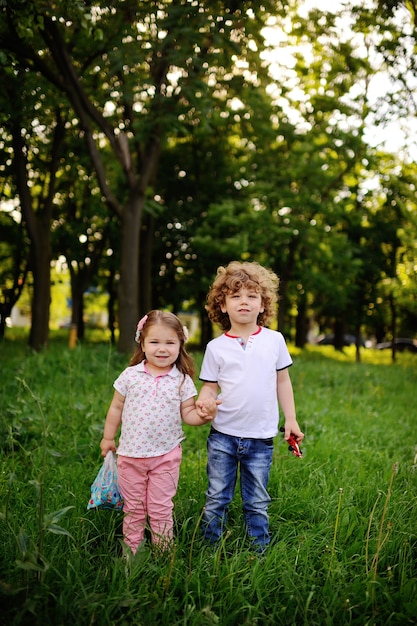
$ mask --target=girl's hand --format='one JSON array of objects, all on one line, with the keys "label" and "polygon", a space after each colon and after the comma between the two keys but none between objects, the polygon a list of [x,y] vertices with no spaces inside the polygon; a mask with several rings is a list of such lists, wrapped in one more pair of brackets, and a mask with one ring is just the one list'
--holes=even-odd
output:
[{"label": "girl's hand", "polygon": [[110,451],[116,452],[116,448],[115,441],[114,439],[109,439],[103,438],[100,443],[100,447],[101,451],[103,457],[106,457],[107,453]]},{"label": "girl's hand", "polygon": [[197,412],[199,417],[204,420],[209,421],[213,420],[217,413],[217,406],[221,404],[221,400],[215,400],[211,398],[207,398],[203,400],[196,400],[196,406]]}]

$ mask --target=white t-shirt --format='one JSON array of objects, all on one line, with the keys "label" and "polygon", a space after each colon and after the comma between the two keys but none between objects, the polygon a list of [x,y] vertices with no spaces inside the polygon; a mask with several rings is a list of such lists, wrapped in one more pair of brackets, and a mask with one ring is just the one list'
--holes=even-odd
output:
[{"label": "white t-shirt", "polygon": [[128,367],[119,376],[114,383],[114,387],[125,399],[122,415],[121,433],[117,450],[119,455],[137,458],[153,457],[162,455],[174,449],[185,437],[182,428],[182,422],[180,410],[181,403],[198,394],[192,379],[188,375],[184,378],[175,365],[168,373],[155,377],[148,372],[143,361],[137,365]]},{"label": "white t-shirt", "polygon": [[261,326],[256,333],[250,336],[244,348],[238,338],[225,334],[208,342],[200,373],[200,380],[217,383],[220,388],[219,398],[223,401],[218,407],[217,415],[212,424],[215,429],[225,434],[240,437],[261,439],[274,437],[278,431],[279,412],[277,394],[277,371],[290,367],[292,360],[282,334]]}]

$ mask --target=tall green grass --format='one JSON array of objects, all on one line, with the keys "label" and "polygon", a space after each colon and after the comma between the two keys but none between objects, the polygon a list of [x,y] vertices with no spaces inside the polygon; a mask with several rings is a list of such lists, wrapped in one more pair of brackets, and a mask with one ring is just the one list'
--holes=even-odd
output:
[{"label": "tall green grass", "polygon": [[72,352],[58,339],[46,352],[31,354],[20,340],[1,343],[0,432],[0,556],[1,623],[9,625],[198,625],[400,625],[417,623],[417,463],[416,356],[400,354],[394,366],[387,353],[365,351],[362,364],[355,364],[353,352],[336,353],[330,346],[292,352],[295,361],[291,371],[300,423],[306,434],[303,460],[293,457],[280,437],[276,438],[274,463],[270,481],[272,545],[262,558],[251,553],[243,532],[239,493],[232,504],[227,535],[217,552],[202,544],[199,533],[200,514],[204,501],[207,427],[187,427],[180,483],[175,505],[176,541],[172,553],[160,554],[147,547],[139,551],[128,571],[121,555],[121,513],[86,510],[91,484],[101,463],[99,447],[105,414],[112,395],[112,383],[127,361],[106,344],[77,346]]}]

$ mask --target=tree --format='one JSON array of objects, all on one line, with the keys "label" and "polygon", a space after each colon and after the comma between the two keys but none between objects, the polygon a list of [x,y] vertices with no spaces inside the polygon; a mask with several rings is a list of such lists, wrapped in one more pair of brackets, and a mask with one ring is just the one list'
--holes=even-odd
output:
[{"label": "tree", "polygon": [[[377,199],[382,189],[365,190],[380,166],[380,157],[369,144],[368,124],[390,122],[392,110],[399,116],[406,110],[407,92],[392,89],[394,107],[389,111],[373,100],[371,84],[381,60],[380,51],[392,41],[401,40],[401,31],[395,21],[386,22],[360,4],[342,12],[313,10],[304,16],[298,15],[298,7],[295,3],[286,8],[285,20],[292,20],[293,27],[280,34],[281,49],[292,50],[292,64],[285,55],[284,63],[277,54],[273,95],[277,106],[273,120],[276,131],[276,140],[254,151],[259,222],[264,224],[264,248],[271,264],[281,277],[280,329],[288,325],[287,312],[292,307],[305,314],[307,301],[324,304],[322,288],[329,293],[329,304],[332,308],[337,340],[342,347],[348,314],[354,306],[355,315],[351,322],[357,333],[366,305],[362,299],[375,296],[369,293],[369,285],[378,280],[375,263],[369,263],[370,233],[375,240],[377,226],[374,230],[366,224],[358,229],[370,197]],[[340,23],[347,18],[352,22],[349,30],[341,31]],[[316,269],[326,267],[326,275],[319,280]],[[323,247],[330,256],[321,259],[317,254]],[[349,224],[344,234],[340,233],[340,224]],[[275,29],[281,24],[281,16],[276,19]],[[385,262],[379,254],[380,271]],[[301,319],[296,328],[306,328]],[[273,244],[266,245],[274,232]],[[386,70],[388,64],[382,64],[379,69]],[[392,69],[399,71],[401,63]]]},{"label": "tree", "polygon": [[245,175],[247,156],[246,146],[251,134],[242,127],[242,121],[250,113],[250,94],[238,108],[233,111],[231,98],[226,98],[224,102],[219,101],[209,114],[210,126],[190,127],[188,135],[174,141],[162,156],[158,186],[160,205],[156,208],[154,219],[155,237],[153,253],[153,264],[155,277],[153,293],[156,299],[162,306],[173,305],[176,311],[184,301],[200,314],[202,331],[201,336],[202,347],[211,337],[211,327],[207,322],[207,316],[204,306],[209,286],[215,275],[218,266],[248,255],[248,215],[250,211],[250,193]]},{"label": "tree", "polygon": [[[52,221],[56,179],[60,163],[60,153],[65,131],[65,122],[59,106],[56,102],[50,101],[50,108],[41,105],[47,91],[45,85],[41,86],[34,76],[20,67],[11,56],[3,57],[0,67],[0,74],[4,88],[1,95],[2,128],[4,143],[10,165],[7,170],[10,189],[9,198],[12,193],[18,195],[22,226],[26,231],[30,244],[27,268],[33,279],[33,292],[31,312],[32,322],[29,341],[30,346],[38,351],[48,342],[49,324],[49,305],[51,296],[50,273],[51,250],[50,241],[50,229]],[[45,91],[41,97],[42,86]]]},{"label": "tree", "polygon": [[[99,268],[105,254],[115,243],[114,229],[112,222],[116,220],[108,212],[103,204],[101,196],[86,148],[85,144],[77,134],[67,134],[65,141],[66,160],[62,164],[56,190],[56,209],[51,227],[54,258],[65,257],[71,280],[71,326],[77,329],[77,338],[81,340],[84,336],[84,294],[88,289],[101,283]],[[112,293],[112,288],[106,281],[105,289]]]},{"label": "tree", "polygon": [[[114,9],[99,1],[89,8],[80,4],[50,2],[47,6],[40,0],[31,2],[7,4],[3,9],[3,24],[0,34],[0,47],[9,50],[26,68],[45,77],[71,103],[88,147],[99,185],[107,206],[119,217],[121,225],[121,257],[119,299],[120,351],[130,351],[134,327],[140,307],[139,270],[139,238],[148,189],[153,186],[163,142],[170,133],[178,133],[184,120],[203,124],[214,96],[232,88],[234,82],[253,68],[263,43],[260,31],[273,2],[182,2],[178,0],[167,2],[139,3],[135,0],[127,0]],[[109,184],[101,154],[103,144],[111,150],[124,176],[125,194],[120,198]]]}]

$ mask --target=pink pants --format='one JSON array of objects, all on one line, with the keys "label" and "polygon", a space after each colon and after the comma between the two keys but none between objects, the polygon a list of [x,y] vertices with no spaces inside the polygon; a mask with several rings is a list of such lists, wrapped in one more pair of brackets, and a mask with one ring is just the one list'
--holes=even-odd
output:
[{"label": "pink pants", "polygon": [[119,456],[117,460],[119,487],[124,500],[124,514],[123,527],[124,541],[131,549],[135,553],[139,545],[143,541],[146,524],[149,519],[153,544],[169,543],[173,537],[173,499],[177,490],[182,453],[181,444],[172,450],[163,456],[147,458],[135,458]]}]

